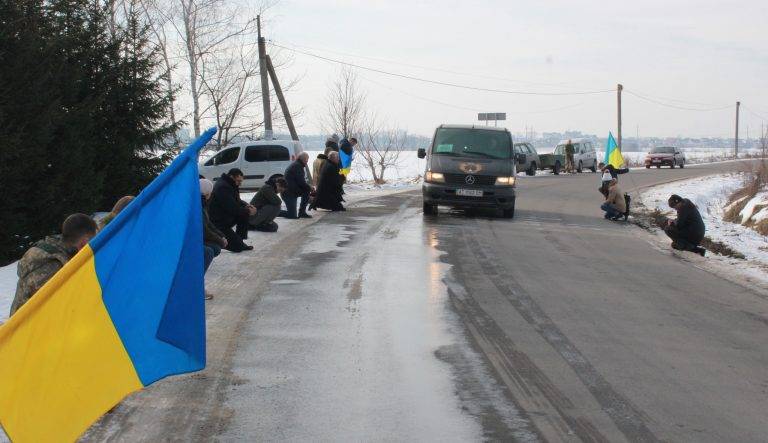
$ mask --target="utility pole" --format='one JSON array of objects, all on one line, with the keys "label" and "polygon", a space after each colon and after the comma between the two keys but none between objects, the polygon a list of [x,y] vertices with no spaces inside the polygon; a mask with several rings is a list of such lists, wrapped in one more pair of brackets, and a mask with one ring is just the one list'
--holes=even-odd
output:
[{"label": "utility pole", "polygon": [[617,86],[617,115],[618,119],[617,124],[618,122],[617,135],[617,144],[620,150],[622,149],[622,108],[621,99],[623,87],[620,83]]},{"label": "utility pole", "polygon": [[290,112],[277,76],[269,54],[266,58],[268,72],[271,79],[288,128],[292,139],[296,141],[299,140]]},{"label": "utility pole", "polygon": [[736,114],[735,135],[735,144],[734,146],[735,158],[738,158],[738,153],[739,131],[739,119],[740,101],[736,101]]},{"label": "utility pole", "polygon": [[260,70],[264,120],[264,139],[272,139],[273,135],[272,122],[268,76],[267,60],[266,55],[265,40],[262,36],[261,31],[261,27],[260,16],[257,16],[258,51],[259,53],[259,66]]}]

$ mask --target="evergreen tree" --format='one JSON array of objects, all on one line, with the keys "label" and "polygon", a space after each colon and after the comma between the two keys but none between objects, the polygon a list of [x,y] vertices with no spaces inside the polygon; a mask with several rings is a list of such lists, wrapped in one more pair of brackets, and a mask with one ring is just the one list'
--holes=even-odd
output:
[{"label": "evergreen tree", "polygon": [[164,113],[168,105],[168,98],[161,88],[158,75],[157,55],[148,43],[145,29],[140,26],[136,17],[128,17],[126,26],[113,35],[108,31],[106,10],[102,4],[88,0],[0,0],[0,106],[0,174],[4,196],[0,210],[0,265],[19,257],[31,242],[58,231],[63,219],[70,213],[111,209],[112,204],[122,195],[138,193],[166,164],[168,159],[158,153],[157,149],[165,138],[176,130],[176,124],[166,125]]}]

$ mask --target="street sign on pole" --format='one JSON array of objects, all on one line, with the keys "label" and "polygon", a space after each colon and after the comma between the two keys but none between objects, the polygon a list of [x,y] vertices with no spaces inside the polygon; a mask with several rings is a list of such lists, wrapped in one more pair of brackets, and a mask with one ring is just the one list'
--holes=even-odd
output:
[{"label": "street sign on pole", "polygon": [[506,120],[506,113],[478,113],[478,120],[481,121],[493,121]]},{"label": "street sign on pole", "polygon": [[497,121],[502,120],[502,121],[506,120],[506,113],[478,113],[478,121],[486,121],[486,126],[488,121],[494,121],[494,125],[497,126]]}]

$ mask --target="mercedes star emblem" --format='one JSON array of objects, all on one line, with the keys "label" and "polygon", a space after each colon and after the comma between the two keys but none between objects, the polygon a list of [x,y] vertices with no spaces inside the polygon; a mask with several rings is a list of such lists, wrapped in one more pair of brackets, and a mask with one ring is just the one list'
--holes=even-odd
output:
[{"label": "mercedes star emblem", "polygon": [[476,179],[474,175],[467,175],[465,178],[465,182],[470,185],[474,184]]}]

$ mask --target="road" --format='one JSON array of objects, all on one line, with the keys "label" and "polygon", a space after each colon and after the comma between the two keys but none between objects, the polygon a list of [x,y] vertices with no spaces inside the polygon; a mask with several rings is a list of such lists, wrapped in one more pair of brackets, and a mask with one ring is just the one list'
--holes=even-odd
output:
[{"label": "road", "polygon": [[[329,214],[309,221],[281,222],[281,234],[258,234],[252,239],[256,252],[221,255],[208,274],[208,285],[217,295],[208,305],[208,368],[203,372],[164,380],[127,399],[87,433],[85,441],[157,441],[161,440],[284,441],[765,441],[768,428],[768,302],[762,294],[719,277],[652,244],[649,234],[634,225],[604,221],[599,210],[598,177],[589,173],[573,176],[521,178],[515,219],[442,210],[437,217],[423,218],[419,191],[385,195],[358,202],[349,212]],[[734,168],[732,163],[673,170],[638,170],[620,178],[625,188],[638,188],[679,178],[700,176]]]}]

